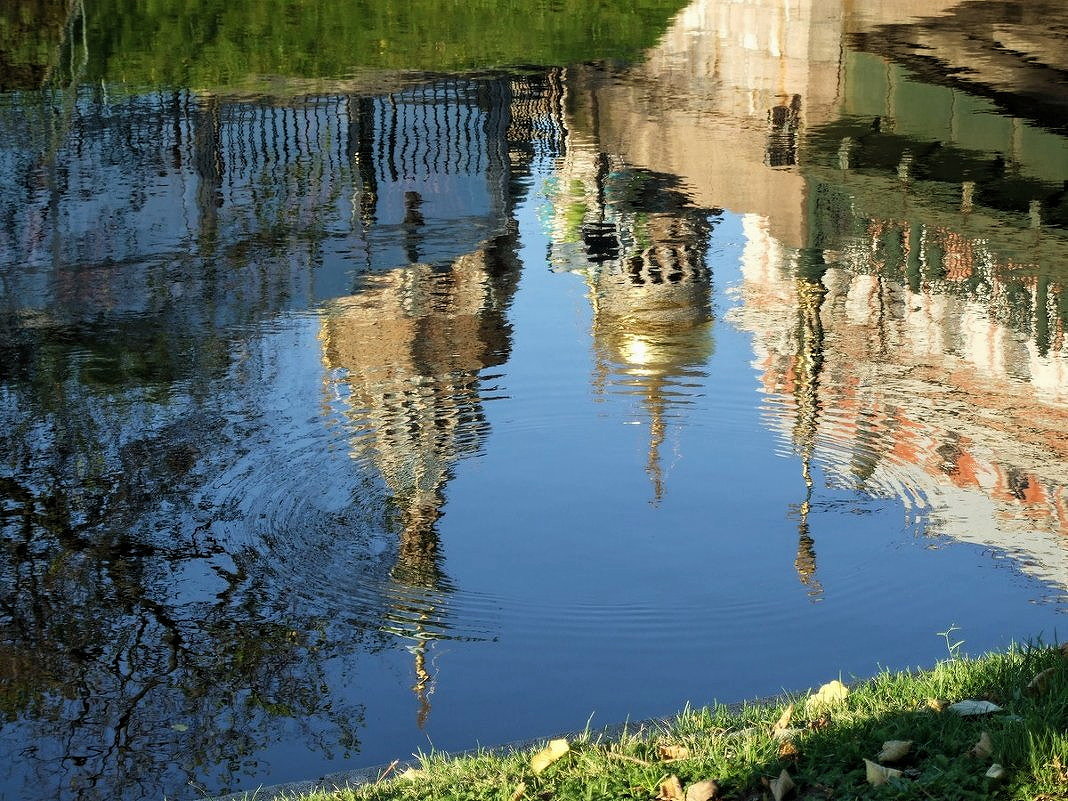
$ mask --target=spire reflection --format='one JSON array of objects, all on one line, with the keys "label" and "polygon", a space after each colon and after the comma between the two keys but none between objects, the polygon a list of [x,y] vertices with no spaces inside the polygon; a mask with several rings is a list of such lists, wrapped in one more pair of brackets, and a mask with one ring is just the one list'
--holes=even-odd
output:
[{"label": "spire reflection", "polygon": [[554,270],[580,273],[585,280],[593,313],[592,331],[595,359],[593,386],[598,394],[610,390],[639,397],[649,426],[646,466],[654,504],[664,498],[665,480],[661,451],[672,418],[687,401],[687,383],[696,380],[712,352],[711,273],[704,257],[715,214],[694,207],[670,177],[636,170],[580,141],[573,133],[557,181],[550,262]]},{"label": "spire reflection", "polygon": [[[511,212],[519,191],[516,182],[527,170],[542,118],[554,112],[553,73],[541,79],[484,81],[442,92],[421,90],[411,98],[356,102],[355,134],[361,189],[354,204],[366,238],[386,254],[395,241],[408,265],[362,276],[355,293],[326,303],[319,332],[323,363],[329,374],[328,395],[344,398],[352,458],[375,468],[389,499],[389,526],[398,536],[384,629],[410,644],[420,727],[428,721],[435,682],[429,645],[451,635],[446,602],[452,588],[444,570],[438,528],[457,463],[480,452],[490,432],[483,410],[481,372],[507,361],[511,344],[507,313],[519,276],[517,227]],[[441,225],[459,213],[478,218],[477,227],[500,231],[461,255],[442,259],[439,254],[458,251],[471,235],[467,225]],[[472,179],[485,188],[472,190]]]}]

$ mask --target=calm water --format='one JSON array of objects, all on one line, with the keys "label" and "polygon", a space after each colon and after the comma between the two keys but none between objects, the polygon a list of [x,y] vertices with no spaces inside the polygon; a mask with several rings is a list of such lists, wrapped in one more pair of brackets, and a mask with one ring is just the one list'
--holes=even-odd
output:
[{"label": "calm water", "polygon": [[1068,605],[1068,98],[1064,8],[1058,3],[936,3],[939,17],[910,18],[908,2],[525,3],[334,3],[160,3],[23,1],[0,11],[0,533],[0,799],[188,799],[388,761],[420,749],[458,749],[751,696],[940,659],[951,624],[973,654],[1026,637],[1064,637]]}]

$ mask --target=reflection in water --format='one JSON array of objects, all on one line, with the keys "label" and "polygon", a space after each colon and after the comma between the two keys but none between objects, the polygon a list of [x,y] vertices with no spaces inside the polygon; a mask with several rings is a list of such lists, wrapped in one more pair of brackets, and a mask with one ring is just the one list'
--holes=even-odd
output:
[{"label": "reflection in water", "polygon": [[[383,629],[413,639],[422,719],[431,688],[424,645],[446,628],[437,598],[449,589],[438,564],[436,526],[452,461],[479,448],[485,434],[477,372],[508,356],[507,308],[517,276],[510,208],[528,159],[533,127],[508,112],[539,113],[541,93],[528,81],[442,81],[381,98],[312,98],[293,106],[256,105],[179,93],[112,100],[95,92],[79,93],[58,139],[20,105],[4,106],[4,168],[18,177],[3,194],[4,360],[3,585],[5,737],[29,743],[8,782],[70,787],[74,797],[139,797],[192,780],[219,789],[258,769],[255,756],[286,731],[325,753],[356,748],[362,709],[332,697],[330,661],[379,649]],[[337,473],[339,510],[315,510],[308,479],[330,441],[286,453],[278,471],[269,435],[280,369],[271,339],[285,338],[286,322],[249,334],[246,324],[274,318],[341,283],[360,290],[329,305],[319,331],[334,393],[345,395],[358,472],[371,465],[382,474],[394,509],[375,521],[373,498],[363,495],[358,513],[346,508],[364,481]],[[349,549],[371,553],[380,528],[400,533],[392,588],[359,604],[319,597],[309,605],[303,587],[278,575],[284,540],[330,554],[341,531]],[[376,586],[373,557],[362,570],[362,586]],[[359,282],[350,266],[353,253],[368,277]],[[48,97],[35,112],[48,117]],[[123,189],[100,195],[100,184]]]},{"label": "reflection in water", "polygon": [[1063,76],[1068,64],[1065,52],[1063,31],[1068,17],[1064,4],[1054,0],[981,2],[966,0],[941,9],[922,8],[923,16],[913,19],[883,19],[869,30],[860,30],[850,39],[858,50],[876,53],[903,65],[925,82],[962,88],[967,92],[989,98],[1008,113],[1030,119],[1061,133],[1068,133],[1068,107]]},{"label": "reflection in water", "polygon": [[[1021,34],[1027,19],[1014,14],[1000,35],[1028,41],[1017,72],[977,72],[945,88],[914,82],[906,55],[888,51],[901,65],[840,46],[843,38],[876,48],[880,30],[913,30],[895,20],[895,4],[856,4],[846,14],[832,4],[698,1],[681,13],[644,62],[612,75],[592,69],[574,72],[591,112],[571,124],[630,165],[677,175],[695,202],[747,214],[743,304],[731,318],[759,335],[759,364],[778,399],[770,406],[783,416],[799,459],[807,495],[795,510],[799,528],[798,575],[818,598],[814,543],[807,519],[813,503],[812,459],[844,460],[853,486],[938,510],[926,528],[973,541],[984,527],[969,527],[946,511],[976,507],[979,497],[949,498],[917,475],[886,477],[884,460],[902,458],[895,443],[919,427],[945,430],[930,434],[931,456],[914,440],[909,460],[987,497],[999,519],[1029,532],[1027,539],[990,532],[984,543],[1030,551],[1041,565],[1028,568],[1054,579],[1066,557],[1062,545],[1041,535],[1063,532],[1066,474],[1061,454],[1066,374],[1063,335],[1068,308],[1062,291],[1068,150],[1062,137],[1050,133],[1042,108],[1064,101],[1063,89],[1035,76],[1058,66],[1056,51]],[[994,114],[987,91],[965,94],[984,80],[1043,95],[1045,105],[1014,119]],[[931,398],[957,393],[982,398],[983,413],[966,404],[947,414],[934,414],[913,390],[923,365],[945,372],[928,391]],[[998,443],[1023,440],[1042,450],[975,474],[964,463]],[[841,295],[855,299],[871,279],[876,282],[866,308],[873,330],[846,334],[837,315]],[[974,23],[966,4],[955,8],[968,24],[936,16],[916,24],[932,36],[961,36]],[[850,456],[820,457],[829,436]],[[881,411],[847,398],[879,394]],[[959,414],[972,421],[975,431],[961,443]],[[771,317],[767,307],[789,287],[788,301]],[[922,338],[909,333],[926,316]],[[890,381],[890,364],[907,371]],[[956,51],[938,50],[940,58],[955,58]],[[966,380],[962,367],[979,372]]]},{"label": "reflection in water", "polygon": [[817,600],[824,590],[816,575],[816,560],[815,543],[810,534],[808,519],[811,507],[814,483],[811,473],[816,434],[821,417],[820,384],[823,370],[825,340],[821,314],[826,292],[822,281],[826,268],[822,252],[811,248],[800,251],[795,269],[795,280],[797,300],[796,337],[798,348],[793,379],[793,396],[797,411],[792,434],[799,451],[806,496],[797,509],[799,539],[795,568],[801,582],[808,588],[810,597]]},{"label": "reflection in water", "polygon": [[481,406],[479,370],[502,363],[509,355],[508,328],[504,315],[518,276],[512,233],[488,242],[481,250],[460,257],[444,272],[419,264],[368,279],[358,295],[333,301],[322,320],[323,364],[338,377],[330,392],[344,395],[352,422],[353,457],[374,464],[389,489],[399,536],[397,561],[392,574],[398,585],[386,629],[414,642],[420,726],[427,719],[432,683],[426,668],[426,642],[446,634],[447,626],[434,596],[449,589],[441,569],[436,525],[445,502],[445,490],[454,461],[478,452],[488,432]]},{"label": "reflection in water", "polygon": [[[41,40],[72,57],[47,77],[21,52],[9,56],[19,87],[47,80],[50,90],[0,96],[0,437],[0,663],[4,747],[14,751],[4,786],[48,796],[137,798],[197,782],[214,791],[268,773],[257,761],[284,737],[326,756],[357,751],[363,708],[346,693],[367,658],[402,641],[412,654],[418,725],[429,725],[436,642],[467,640],[509,618],[497,607],[486,622],[466,607],[445,532],[463,495],[455,479],[490,443],[490,419],[513,400],[493,385],[514,362],[511,305],[519,293],[522,216],[540,203],[551,269],[581,275],[592,311],[593,395],[606,409],[615,394],[637,399],[649,429],[644,459],[657,522],[677,513],[666,487],[665,443],[705,425],[691,409],[727,402],[713,354],[713,238],[740,220],[742,272],[729,322],[752,335],[765,423],[780,433],[793,460],[785,511],[795,574],[821,613],[846,589],[834,573],[821,506],[832,489],[901,501],[917,531],[1002,549],[1061,593],[1068,570],[1068,309],[1063,90],[1049,80],[1063,56],[1025,7],[979,37],[989,6],[949,1],[913,9],[943,15],[902,23],[911,3],[697,0],[681,13],[642,63],[581,65],[512,77],[412,77],[356,91],[362,76],[273,103],[183,88],[134,94],[79,78],[90,58],[82,5],[48,4]],[[629,500],[609,495],[608,506],[578,510],[601,522]],[[928,47],[937,47],[942,66],[977,66],[936,79]]]},{"label": "reflection in water", "polygon": [[[389,490],[399,542],[391,606],[384,629],[413,643],[420,728],[428,718],[434,681],[427,668],[427,643],[448,635],[440,595],[450,589],[441,568],[436,525],[446,501],[445,489],[456,460],[479,452],[489,431],[482,410],[479,371],[502,364],[508,359],[510,330],[505,315],[518,279],[517,241],[511,206],[529,164],[539,119],[555,113],[557,74],[549,73],[543,86],[537,81],[486,82],[479,87],[479,101],[491,96],[487,118],[472,126],[470,114],[451,113],[435,91],[432,115],[437,125],[432,135],[427,126],[428,111],[398,117],[395,102],[390,104],[388,130],[366,118],[364,153],[387,150],[387,170],[363,179],[359,204],[364,225],[377,219],[392,197],[403,196],[403,240],[410,265],[364,279],[357,294],[332,301],[325,310],[320,334],[324,366],[336,377],[328,392],[346,398],[354,458],[374,465]],[[442,266],[418,262],[428,249],[422,194],[406,187],[432,184],[435,193],[451,197],[472,192],[467,182],[472,176],[487,182],[493,213],[502,217],[506,231]],[[488,156],[484,163],[457,145],[450,159],[448,138],[486,139]],[[400,153],[401,169],[393,167],[395,151]],[[435,156],[416,155],[436,148]]]},{"label": "reflection in water", "polygon": [[334,743],[355,747],[360,708],[328,701],[324,662],[334,656],[376,646],[368,630],[347,630],[343,639],[325,616],[293,614],[284,596],[276,595],[255,553],[226,546],[200,508],[204,481],[238,446],[232,431],[204,405],[179,396],[163,404],[139,402],[129,390],[78,378],[80,354],[55,331],[36,331],[43,341],[36,349],[25,345],[19,367],[27,380],[5,383],[2,495],[3,564],[0,568],[0,632],[5,657],[1,697],[7,740],[18,744],[18,759],[5,764],[7,776],[53,795],[61,785],[71,797],[150,796],[163,782],[176,787],[191,779],[226,786],[232,773],[253,766],[277,721],[291,721],[306,738],[320,735],[304,721],[317,716],[332,728]]},{"label": "reflection in water", "polygon": [[715,212],[695,208],[672,177],[629,168],[623,161],[600,150],[596,139],[586,140],[578,130],[573,116],[597,112],[581,108],[582,97],[569,97],[572,118],[561,123],[571,131],[564,156],[553,178],[550,260],[553,269],[581,273],[586,281],[594,314],[592,328],[596,361],[593,387],[600,394],[611,384],[624,394],[639,396],[648,416],[649,436],[646,470],[652,483],[654,504],[664,497],[664,480],[661,452],[674,407],[689,403],[688,396],[704,374],[701,368],[712,353],[711,273],[705,261]]},{"label": "reflection in water", "polygon": [[139,91],[176,86],[195,87],[221,94],[290,99],[300,94],[337,93],[375,93],[386,90],[398,74],[470,74],[510,67],[561,65],[594,59],[633,60],[656,41],[670,17],[685,5],[685,0],[642,0],[637,3],[609,0],[599,4],[534,2],[506,6],[507,14],[494,2],[458,6],[441,0],[375,1],[354,9],[350,0],[319,0],[314,13],[307,13],[303,0],[189,0],[179,3],[145,4],[136,0],[8,0],[0,6],[0,89],[17,91],[68,85],[75,70],[81,83]]},{"label": "reflection in water", "polygon": [[[927,286],[914,293],[905,281],[863,273],[856,263],[840,259],[826,269],[819,307],[809,286],[789,277],[802,271],[795,265],[801,257],[770,238],[765,222],[751,217],[746,224],[747,242],[742,293],[746,304],[735,311],[734,320],[756,334],[757,365],[775,417],[790,422],[791,437],[803,454],[815,452],[838,481],[866,492],[900,497],[917,510],[930,509],[927,531],[1031,554],[1023,569],[1060,581],[1068,564],[1062,538],[1068,531],[1066,409],[1063,388],[1066,363],[1063,345],[1042,355],[1034,339],[1021,336],[988,311],[992,305],[954,295],[947,286]],[[796,390],[814,361],[821,363],[820,380],[803,396]],[[784,341],[782,325],[791,318],[812,321]],[[995,284],[987,297],[1005,297],[1006,287]],[[822,329],[822,345],[810,334]]]}]

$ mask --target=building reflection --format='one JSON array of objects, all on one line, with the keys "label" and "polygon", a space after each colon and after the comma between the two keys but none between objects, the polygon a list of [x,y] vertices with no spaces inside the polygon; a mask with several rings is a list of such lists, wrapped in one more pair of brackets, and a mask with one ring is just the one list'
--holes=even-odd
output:
[{"label": "building reflection", "polygon": [[[587,67],[569,71],[569,92],[584,99],[569,119],[570,147],[584,135],[628,168],[677,176],[693,203],[743,214],[747,241],[737,325],[754,332],[770,415],[797,453],[805,496],[792,510],[800,530],[796,572],[815,599],[820,595],[812,517],[815,463],[844,485],[901,498],[910,508],[934,508],[927,530],[1024,554],[1025,569],[1063,584],[1066,489],[1063,430],[1068,372],[1063,340],[1068,308],[1063,290],[1068,152],[1054,107],[1065,102],[1064,86],[1050,80],[1064,59],[1050,36],[1037,34],[1036,10],[1011,2],[982,10],[977,3],[772,3],[761,0],[698,0],[681,13],[643,63],[618,71]],[[990,36],[990,20],[1005,10],[1007,22]],[[1041,94],[1039,105],[1019,100]]]},{"label": "building reflection", "polygon": [[385,629],[413,642],[420,725],[427,719],[432,680],[426,665],[426,642],[449,634],[441,597],[450,588],[442,568],[436,524],[442,514],[446,488],[456,462],[480,451],[488,432],[480,390],[480,371],[505,362],[511,345],[505,313],[518,277],[514,235],[503,235],[442,270],[420,263],[369,278],[358,294],[331,302],[324,314],[320,334],[324,363],[348,400],[353,457],[374,466],[385,483],[393,505],[393,523],[400,538],[392,576],[396,589]]},{"label": "building reflection", "polygon": [[[401,98],[362,104],[360,153],[397,152],[397,165],[379,160],[360,168],[362,183],[358,206],[368,241],[400,239],[407,265],[363,276],[355,293],[328,302],[322,316],[320,335],[323,363],[330,376],[329,394],[345,398],[352,457],[372,467],[381,476],[392,505],[390,524],[398,538],[385,630],[411,643],[420,727],[427,721],[434,686],[427,644],[451,636],[445,600],[451,588],[443,567],[437,524],[446,503],[446,489],[458,462],[481,451],[490,430],[483,411],[482,371],[505,363],[511,348],[507,311],[519,277],[517,226],[511,214],[538,142],[553,147],[558,130],[550,122],[558,114],[558,74],[551,72],[533,79],[481,81],[467,96],[471,104],[486,111],[482,119],[468,111],[452,113],[437,94],[437,105],[406,114]],[[442,227],[439,211],[426,203],[427,189],[448,202],[450,211],[484,191],[500,232],[459,256],[434,259],[435,254],[454,252],[471,231],[461,226]],[[473,142],[485,142],[482,157],[476,152],[443,153],[448,136],[462,136]],[[449,125],[469,125],[474,118],[478,130],[453,132]],[[428,117],[446,126],[430,132],[424,125]],[[387,219],[392,209],[400,224],[391,230]]]},{"label": "building reflection", "polygon": [[711,272],[705,258],[717,211],[695,207],[674,177],[632,168],[617,156],[602,151],[595,136],[583,136],[572,117],[591,113],[583,104],[589,98],[574,94],[567,101],[572,119],[563,121],[570,134],[553,180],[550,259],[553,270],[576,272],[584,277],[593,311],[592,331],[595,360],[593,384],[597,394],[612,391],[640,398],[650,430],[645,468],[652,486],[652,501],[657,504],[666,492],[661,450],[671,421],[689,401],[690,386],[699,378],[712,350]]},{"label": "building reflection", "polygon": [[1062,76],[1068,65],[1063,32],[1068,13],[1063,4],[1050,0],[1035,2],[1002,1],[990,3],[965,0],[942,8],[922,7],[911,17],[885,17],[857,27],[851,42],[856,49],[878,55],[891,62],[903,65],[926,84],[952,87],[992,101],[1010,117],[1024,117],[1063,134],[1068,132],[1068,120],[1064,113],[1065,84]]},{"label": "building reflection", "polygon": [[[15,780],[46,777],[44,795],[69,784],[69,797],[143,797],[148,781],[181,787],[193,778],[231,788],[275,740],[280,720],[291,720],[315,747],[358,750],[362,705],[333,698],[327,666],[382,647],[384,631],[404,637],[412,653],[422,723],[434,685],[427,645],[449,629],[445,601],[451,588],[442,565],[436,529],[454,464],[478,450],[488,432],[480,394],[480,370],[503,362],[510,347],[506,313],[517,277],[514,207],[553,94],[549,78],[426,81],[385,94],[313,96],[275,104],[177,92],[113,98],[81,90],[54,138],[34,139],[53,121],[49,107],[0,107],[7,184],[0,194],[0,271],[5,293],[1,374],[5,391],[4,536],[12,541],[0,569],[4,582],[4,710],[13,723],[4,737],[47,744],[11,769]],[[282,509],[281,495],[304,494],[301,472],[324,468],[286,440],[283,473],[264,480],[276,440],[246,449],[282,370],[269,340],[290,322],[286,314],[325,296],[335,297],[323,315],[321,352],[335,389],[349,400],[353,455],[380,474],[392,510],[365,530],[346,521],[347,510]],[[313,564],[343,530],[352,550],[368,550],[375,523],[397,534],[392,579],[376,598],[302,597],[301,588],[274,573],[286,550],[271,538],[283,533]],[[186,588],[203,573],[208,598],[189,601]],[[240,695],[248,706],[219,716]]]},{"label": "building reflection", "polygon": [[[804,464],[817,457],[833,484],[902,499],[910,509],[929,514],[928,530],[1023,555],[1023,570],[1062,584],[1068,559],[1063,540],[1068,531],[1068,407],[1063,393],[1068,372],[1063,345],[1041,354],[1038,342],[991,313],[989,301],[954,294],[945,287],[924,286],[913,292],[906,281],[859,270],[871,267],[874,253],[841,255],[825,269],[820,287],[798,281],[800,253],[777,244],[763,219],[747,218],[741,307],[731,314],[733,321],[755,334],[756,361],[772,418],[801,454]],[[990,258],[982,243],[954,238],[957,247],[939,255],[957,265],[973,254]],[[990,295],[1005,298],[1013,291],[1005,280],[992,279]],[[802,321],[788,337],[782,333],[788,321]],[[931,247],[938,248],[936,232],[930,232]],[[968,281],[963,269],[955,281]]]}]

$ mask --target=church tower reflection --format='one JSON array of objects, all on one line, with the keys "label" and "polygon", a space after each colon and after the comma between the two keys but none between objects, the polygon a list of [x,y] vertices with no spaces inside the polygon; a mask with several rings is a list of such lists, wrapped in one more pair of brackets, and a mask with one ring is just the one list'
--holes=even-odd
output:
[{"label": "church tower reflection", "polygon": [[712,352],[711,272],[705,259],[709,236],[719,211],[696,208],[673,177],[630,167],[619,158],[602,152],[596,142],[580,133],[582,126],[570,126],[567,148],[558,170],[552,200],[550,260],[553,270],[577,272],[584,277],[593,311],[592,331],[595,355],[593,386],[599,394],[611,391],[639,397],[649,425],[649,442],[645,468],[652,486],[652,503],[659,503],[666,491],[661,452],[671,419],[687,401],[687,383],[699,374]]},{"label": "church tower reflection", "polygon": [[[352,458],[372,467],[382,480],[389,499],[388,526],[397,533],[396,559],[390,573],[384,629],[408,642],[413,657],[419,726],[428,720],[434,679],[428,645],[450,635],[444,601],[451,588],[443,569],[438,528],[456,463],[481,451],[490,429],[482,408],[481,371],[505,363],[512,347],[507,314],[519,277],[518,227],[512,215],[533,155],[534,134],[558,105],[553,73],[543,78],[453,82],[444,91],[421,88],[400,96],[355,103],[353,160],[358,164],[361,192],[353,200],[354,213],[381,255],[396,259],[396,267],[363,275],[354,294],[331,301],[324,310],[319,335],[332,395],[344,398]],[[472,231],[490,233],[472,248]]]},{"label": "church tower reflection", "polygon": [[348,403],[353,458],[373,465],[385,483],[391,503],[390,515],[399,537],[386,629],[413,643],[420,725],[426,720],[433,681],[427,666],[427,643],[448,633],[440,602],[450,586],[442,570],[437,527],[445,501],[445,490],[456,462],[479,451],[488,433],[479,390],[479,371],[505,361],[511,345],[505,312],[514,290],[517,274],[514,233],[509,232],[487,243],[482,249],[458,258],[446,271],[419,263],[370,278],[359,294],[333,301],[325,312],[320,333],[324,366],[332,373]]},{"label": "church tower reflection", "polygon": [[795,358],[793,391],[796,409],[793,430],[793,440],[799,451],[805,488],[805,499],[797,507],[798,529],[798,548],[795,560],[795,569],[801,582],[807,587],[810,598],[818,601],[824,589],[817,576],[815,543],[810,533],[808,520],[814,485],[811,469],[819,432],[821,407],[820,396],[820,381],[823,368],[824,334],[821,313],[827,291],[822,281],[826,268],[822,252],[814,247],[800,250],[795,275],[797,306],[796,336],[797,350]]}]

